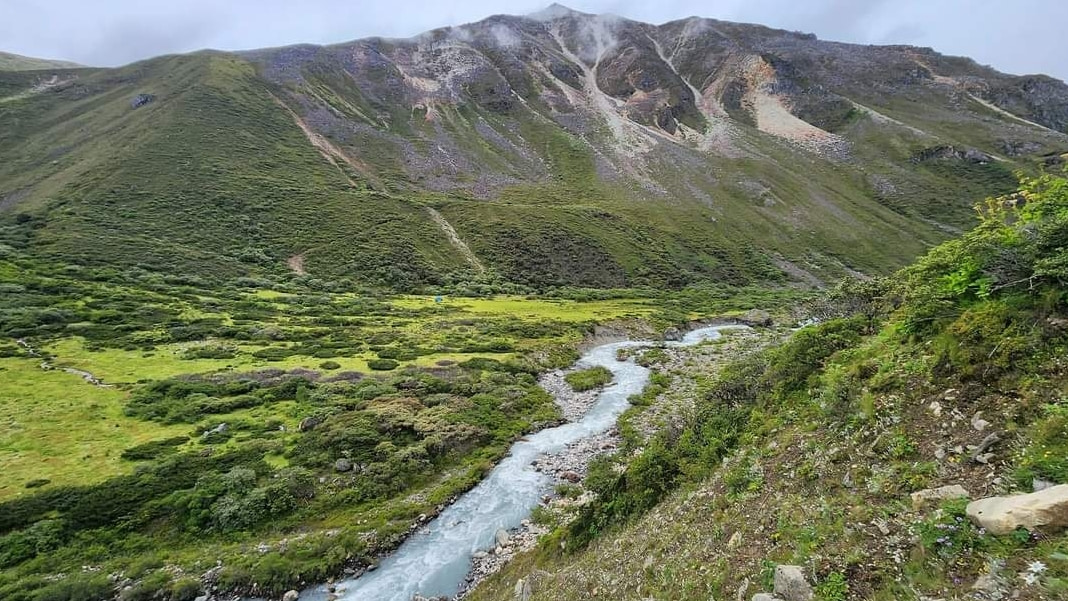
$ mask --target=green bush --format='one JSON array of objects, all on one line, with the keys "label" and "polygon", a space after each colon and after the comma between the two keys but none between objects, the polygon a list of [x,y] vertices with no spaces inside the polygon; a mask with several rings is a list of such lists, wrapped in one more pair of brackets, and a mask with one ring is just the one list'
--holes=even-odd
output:
[{"label": "green bush", "polygon": [[392,359],[373,359],[366,362],[368,366],[371,370],[378,371],[390,371],[395,369],[401,364],[397,361]]},{"label": "green bush", "polygon": [[335,361],[326,361],[321,363],[320,363],[319,367],[324,370],[330,371],[339,369],[341,366],[341,364]]},{"label": "green bush", "polygon": [[601,387],[611,382],[613,378],[612,372],[603,366],[598,366],[590,368],[572,372],[565,375],[565,379],[575,392],[582,392]]}]

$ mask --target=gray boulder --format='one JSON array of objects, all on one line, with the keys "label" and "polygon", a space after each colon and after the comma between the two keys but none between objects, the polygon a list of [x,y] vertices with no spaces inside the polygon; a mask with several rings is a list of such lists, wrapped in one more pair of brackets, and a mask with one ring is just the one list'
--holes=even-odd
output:
[{"label": "gray boulder", "polygon": [[502,547],[507,545],[510,539],[510,537],[507,531],[503,529],[498,529],[495,534],[495,538],[497,545]]},{"label": "gray boulder", "polygon": [[340,458],[335,461],[334,467],[335,471],[344,473],[352,470],[353,466],[352,462],[348,459],[344,458]]},{"label": "gray boulder", "polygon": [[675,341],[675,342],[683,340],[683,334],[679,329],[674,327],[670,327],[665,330],[663,334],[663,339],[666,341]]},{"label": "gray boulder", "polygon": [[757,309],[753,309],[745,313],[741,320],[748,325],[754,326],[769,327],[773,325],[773,320],[770,314],[766,311]]},{"label": "gray boulder", "polygon": [[310,431],[323,422],[322,418],[317,416],[310,416],[305,418],[300,422],[298,427],[299,431],[304,432]]},{"label": "gray boulder", "polygon": [[155,95],[142,93],[134,97],[131,101],[131,108],[135,108],[135,109],[150,103],[155,100]]},{"label": "gray boulder", "polygon": [[1040,527],[1060,530],[1068,527],[1068,483],[1050,487],[1037,492],[1003,497],[991,497],[971,502],[966,509],[967,516],[979,526],[996,535],[1008,534],[1021,527],[1031,530]]},{"label": "gray boulder", "polygon": [[945,500],[960,498],[970,498],[970,493],[960,485],[948,485],[936,488],[926,489],[911,493],[911,498],[914,510],[919,511],[930,505],[937,504]]},{"label": "gray boulder", "polygon": [[774,580],[774,593],[786,601],[810,601],[814,596],[813,590],[806,580],[802,568],[798,566],[788,565],[779,565],[775,567]]},{"label": "gray boulder", "polygon": [[290,590],[283,595],[282,601],[297,601],[300,595],[298,591],[294,590]]}]

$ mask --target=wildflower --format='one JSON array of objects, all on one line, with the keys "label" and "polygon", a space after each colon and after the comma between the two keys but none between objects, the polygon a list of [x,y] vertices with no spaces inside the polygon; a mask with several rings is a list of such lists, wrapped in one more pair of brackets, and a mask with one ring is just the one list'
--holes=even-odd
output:
[{"label": "wildflower", "polygon": [[1027,585],[1036,585],[1039,581],[1039,576],[1031,572],[1026,572],[1021,576],[1024,581]]},{"label": "wildflower", "polygon": [[1047,567],[1043,562],[1039,561],[1034,561],[1029,564],[1027,569],[1029,573],[1036,574],[1036,575],[1046,571]]}]

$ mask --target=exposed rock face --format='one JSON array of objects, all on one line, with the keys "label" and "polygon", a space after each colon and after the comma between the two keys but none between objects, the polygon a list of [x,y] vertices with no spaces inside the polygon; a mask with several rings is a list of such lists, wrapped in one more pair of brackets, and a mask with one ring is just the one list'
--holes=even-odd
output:
[{"label": "exposed rock face", "polygon": [[1042,528],[1061,529],[1068,527],[1068,485],[1058,485],[1033,493],[1003,497],[992,497],[974,501],[967,506],[967,514],[973,521],[993,534],[1001,535],[1010,533],[1020,527],[1028,529]]},{"label": "exposed rock face", "polygon": [[806,580],[802,568],[798,566],[786,565],[779,565],[775,567],[774,582],[774,593],[786,601],[810,601],[814,596],[813,590]]},{"label": "exposed rock face", "polygon": [[911,493],[911,498],[914,510],[919,511],[931,505],[935,505],[945,500],[960,498],[970,498],[970,493],[960,485],[949,485],[931,489],[926,489]]},{"label": "exposed rock face", "polygon": [[135,108],[135,109],[150,103],[155,100],[155,95],[142,93],[134,97],[131,101],[131,108]]}]

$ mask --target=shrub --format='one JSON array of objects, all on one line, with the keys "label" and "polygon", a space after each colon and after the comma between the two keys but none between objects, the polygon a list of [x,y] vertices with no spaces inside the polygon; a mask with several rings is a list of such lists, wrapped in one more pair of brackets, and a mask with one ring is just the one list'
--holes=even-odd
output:
[{"label": "shrub", "polygon": [[341,366],[341,364],[335,361],[324,361],[319,366],[321,369],[330,371],[339,369]]},{"label": "shrub", "polygon": [[577,371],[566,374],[565,379],[575,392],[582,392],[598,388],[607,384],[613,380],[613,373],[602,365]]},{"label": "shrub", "polygon": [[392,371],[400,365],[398,361],[391,359],[372,359],[367,362],[369,369],[376,371]]}]

